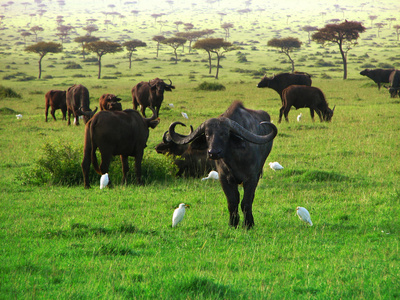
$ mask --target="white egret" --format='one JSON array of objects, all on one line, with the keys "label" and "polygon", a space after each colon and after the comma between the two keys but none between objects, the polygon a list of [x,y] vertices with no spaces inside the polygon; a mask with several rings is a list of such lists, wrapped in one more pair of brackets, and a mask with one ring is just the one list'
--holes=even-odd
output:
[{"label": "white egret", "polygon": [[269,164],[270,168],[274,170],[274,171],[278,170],[282,170],[283,168],[284,167],[277,162],[270,162]]},{"label": "white egret", "polygon": [[181,113],[184,118],[187,119],[188,119],[188,115],[184,112]]},{"label": "white egret", "polygon": [[300,113],[297,117],[297,121],[300,122],[302,117],[302,113]]},{"label": "white egret", "polygon": [[17,119],[22,119],[22,114],[19,114],[17,115],[16,116]]},{"label": "white egret", "polygon": [[307,209],[303,207],[298,206],[296,209],[296,212],[299,218],[303,221],[307,223],[311,226],[313,225],[312,221],[311,220],[310,215]]},{"label": "white egret", "polygon": [[167,104],[170,106],[168,107],[174,108],[174,104],[172,103]]},{"label": "white egret", "polygon": [[183,219],[185,214],[185,207],[188,207],[188,205],[186,205],[183,203],[181,203],[178,208],[175,209],[173,214],[172,221],[172,227],[176,227]]},{"label": "white egret", "polygon": [[109,178],[108,173],[106,173],[102,175],[100,179],[100,189],[101,189],[105,188],[108,184],[109,182]]},{"label": "white egret", "polygon": [[202,181],[210,179],[218,180],[219,178],[218,172],[214,171],[210,171],[210,172],[207,177],[203,178],[202,177]]}]

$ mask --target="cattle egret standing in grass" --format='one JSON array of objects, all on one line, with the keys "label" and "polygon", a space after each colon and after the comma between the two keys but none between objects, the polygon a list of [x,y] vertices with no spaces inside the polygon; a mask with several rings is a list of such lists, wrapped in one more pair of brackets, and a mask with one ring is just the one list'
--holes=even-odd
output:
[{"label": "cattle egret standing in grass", "polygon": [[181,113],[184,118],[187,119],[188,119],[188,115],[184,112]]},{"label": "cattle egret standing in grass", "polygon": [[101,189],[105,188],[108,184],[109,182],[109,178],[108,173],[106,173],[102,175],[100,179],[100,189]]},{"label": "cattle egret standing in grass", "polygon": [[218,180],[219,178],[218,172],[214,171],[211,171],[208,175],[207,177],[203,178],[202,177],[202,181],[210,179],[213,179]]},{"label": "cattle egret standing in grass", "polygon": [[19,114],[17,115],[16,116],[17,119],[22,119],[22,114]]},{"label": "cattle egret standing in grass", "polygon": [[179,223],[183,220],[185,213],[185,207],[187,207],[188,206],[183,203],[181,203],[178,208],[175,209],[173,214],[172,221],[172,227],[176,227],[178,223]]},{"label": "cattle egret standing in grass", "polygon": [[311,220],[310,215],[307,209],[303,207],[298,206],[296,209],[297,213],[297,214],[301,220],[307,223],[311,226],[313,225]]},{"label": "cattle egret standing in grass", "polygon": [[174,108],[174,107],[173,103],[170,103],[168,104],[170,108]]},{"label": "cattle egret standing in grass", "polygon": [[282,170],[283,169],[283,165],[282,167],[278,162],[270,162],[269,164],[270,168],[274,170],[274,171],[278,170]]},{"label": "cattle egret standing in grass", "polygon": [[297,117],[297,121],[300,122],[302,117],[302,113],[300,113]]}]

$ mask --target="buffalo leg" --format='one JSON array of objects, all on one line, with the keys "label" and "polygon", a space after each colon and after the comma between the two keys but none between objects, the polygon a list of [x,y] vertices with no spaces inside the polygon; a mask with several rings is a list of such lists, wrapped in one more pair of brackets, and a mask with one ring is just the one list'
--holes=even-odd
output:
[{"label": "buffalo leg", "polygon": [[142,115],[146,118],[145,112],[146,108],[146,106],[141,105],[141,111]]},{"label": "buffalo leg", "polygon": [[139,150],[138,152],[135,156],[135,169],[136,181],[138,185],[142,185],[141,174],[141,166],[143,155],[143,148],[140,152]]},{"label": "buffalo leg", "polygon": [[126,156],[120,155],[120,156],[122,167],[123,176],[122,180],[122,184],[126,184],[127,180],[126,182],[126,175],[129,170],[128,156]]},{"label": "buffalo leg", "polygon": [[248,230],[249,229],[254,226],[254,219],[252,213],[252,206],[258,181],[259,180],[252,180],[244,182],[243,186],[244,190],[244,194],[243,199],[241,203],[241,208],[244,215],[244,228],[245,226]]},{"label": "buffalo leg", "polygon": [[45,113],[45,120],[47,123],[48,119],[48,110],[49,108],[46,104]]},{"label": "buffalo leg", "polygon": [[226,196],[228,204],[228,208],[230,216],[229,221],[229,225],[234,227],[237,228],[240,218],[238,210],[238,208],[240,200],[240,195],[236,184],[229,183],[226,179],[221,177],[220,180],[222,188]]},{"label": "buffalo leg", "polygon": [[68,125],[71,125],[71,120],[70,122],[72,112],[69,108],[68,111]]},{"label": "buffalo leg", "polygon": [[319,109],[315,109],[316,112],[320,119],[320,122],[323,122],[322,113]]},{"label": "buffalo leg", "polygon": [[311,107],[310,109],[310,113],[313,123],[315,121],[314,116],[314,111]]},{"label": "buffalo leg", "polygon": [[84,151],[84,155],[83,160],[81,164],[82,172],[83,173],[84,185],[85,188],[90,188],[89,175],[91,160],[91,147],[89,147],[86,145],[85,144]]},{"label": "buffalo leg", "polygon": [[280,113],[278,123],[281,123],[282,116],[285,108],[283,105],[280,109]]},{"label": "buffalo leg", "polygon": [[56,120],[55,113],[55,109],[51,109],[51,114],[54,120],[55,122]]},{"label": "buffalo leg", "polygon": [[66,116],[67,112],[65,108],[64,111],[62,108],[62,113],[63,117],[62,120],[66,120]]},{"label": "buffalo leg", "polygon": [[284,114],[284,115],[286,122],[289,122],[288,118],[288,114],[290,110],[291,107],[286,107],[283,112]]}]

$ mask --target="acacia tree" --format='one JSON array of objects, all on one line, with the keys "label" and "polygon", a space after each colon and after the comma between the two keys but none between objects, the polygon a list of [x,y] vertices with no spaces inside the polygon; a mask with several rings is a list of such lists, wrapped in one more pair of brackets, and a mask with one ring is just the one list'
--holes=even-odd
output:
[{"label": "acacia tree", "polygon": [[276,38],[270,40],[267,45],[271,47],[274,47],[280,49],[279,52],[285,54],[289,59],[291,63],[292,69],[292,74],[294,71],[294,60],[291,58],[290,53],[295,49],[297,49],[301,47],[302,42],[301,42],[296,38],[290,37],[286,37],[288,38],[284,38],[280,39]]},{"label": "acacia tree", "polygon": [[63,45],[64,39],[66,39],[70,32],[70,31],[75,27],[66,25],[62,25],[58,27],[57,26],[58,33],[56,35],[60,37],[62,45]]},{"label": "acacia tree", "polygon": [[98,58],[98,67],[99,65],[98,74],[98,79],[102,78],[101,77],[101,60],[103,55],[110,53],[114,53],[118,52],[123,51],[122,46],[118,43],[110,41],[95,41],[86,44],[85,47],[89,52],[93,52],[97,54]]},{"label": "acacia tree", "polygon": [[127,52],[128,50],[129,65],[129,69],[131,69],[131,65],[132,57],[134,51],[138,51],[135,49],[138,47],[146,47],[147,45],[146,43],[136,39],[129,41],[123,43],[122,46],[126,47]]},{"label": "acacia tree", "polygon": [[347,79],[347,54],[350,49],[357,44],[357,39],[359,38],[359,34],[365,31],[367,29],[360,22],[350,21],[346,21],[339,24],[328,24],[323,28],[319,29],[317,32],[312,35],[312,39],[318,43],[324,44],[329,43],[337,44],[339,47],[343,62],[343,71],[344,69],[343,79]]},{"label": "acacia tree", "polygon": [[176,36],[186,39],[188,42],[189,40],[189,54],[191,51],[191,46],[193,41],[198,39],[204,35],[205,34],[204,31],[188,31],[186,32],[180,32],[176,33]]},{"label": "acacia tree", "polygon": [[397,37],[397,41],[399,41],[399,37],[400,25],[394,25],[393,28],[395,29]]},{"label": "acacia tree", "polygon": [[29,35],[33,35],[31,33],[27,31],[23,31],[21,34],[21,35],[24,39],[24,43],[26,43],[26,37],[31,36]]},{"label": "acacia tree", "polygon": [[229,31],[230,33],[230,29],[234,27],[232,23],[224,23],[221,25],[221,29],[222,27],[225,31],[225,39],[226,41],[229,37],[230,35]]},{"label": "acacia tree", "polygon": [[50,42],[38,42],[38,43],[25,47],[25,51],[39,54],[39,62],[38,60],[39,66],[39,72],[38,79],[42,78],[41,77],[42,68],[41,66],[41,62],[44,56],[48,53],[58,53],[62,51],[62,45],[58,43]]},{"label": "acacia tree", "polygon": [[217,56],[217,69],[215,77],[215,79],[218,79],[220,64],[220,60],[224,53],[235,49],[231,43],[226,41],[223,40],[225,39],[219,38],[208,38],[206,39],[198,40],[193,46],[193,48],[198,49],[202,49],[204,50],[208,53],[209,57],[209,71],[211,74],[211,53],[215,53]]},{"label": "acacia tree", "polygon": [[166,39],[164,36],[160,35],[156,36],[155,36],[151,39],[156,42],[157,42],[157,52],[156,57],[158,57],[159,51],[159,47],[161,42]]},{"label": "acacia tree", "polygon": [[30,28],[30,32],[31,31],[34,33],[35,37],[35,42],[37,42],[37,36],[38,32],[44,31],[44,29],[42,27],[38,26],[34,26]]},{"label": "acacia tree", "polygon": [[98,41],[99,39],[98,37],[90,36],[91,35],[88,35],[84,36],[80,36],[75,38],[74,41],[78,43],[81,43],[82,47],[82,51],[83,59],[85,59],[85,44],[89,43],[90,42]]},{"label": "acacia tree", "polygon": [[[99,30],[97,25],[93,24],[89,24],[91,25],[88,25],[82,28],[84,30],[87,32],[87,35],[91,36],[92,32],[98,31]],[[91,19],[94,20],[96,19]]]},{"label": "acacia tree", "polygon": [[308,34],[308,44],[312,43],[311,42],[311,32],[318,30],[318,28],[314,26],[307,25],[303,27],[302,26],[302,30],[306,31]]},{"label": "acacia tree", "polygon": [[175,64],[177,64],[178,59],[177,52],[177,48],[185,44],[187,40],[185,38],[179,37],[170,37],[172,38],[167,38],[162,41],[161,43],[168,45],[173,48],[174,53],[175,57]]}]

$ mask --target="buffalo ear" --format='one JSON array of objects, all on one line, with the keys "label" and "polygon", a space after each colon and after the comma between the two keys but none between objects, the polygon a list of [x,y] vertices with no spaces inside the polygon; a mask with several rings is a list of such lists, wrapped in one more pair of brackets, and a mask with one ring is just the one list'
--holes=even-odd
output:
[{"label": "buffalo ear", "polygon": [[197,150],[204,150],[208,149],[208,146],[205,135],[203,134],[201,134],[201,135],[192,141],[191,145],[192,149]]}]

